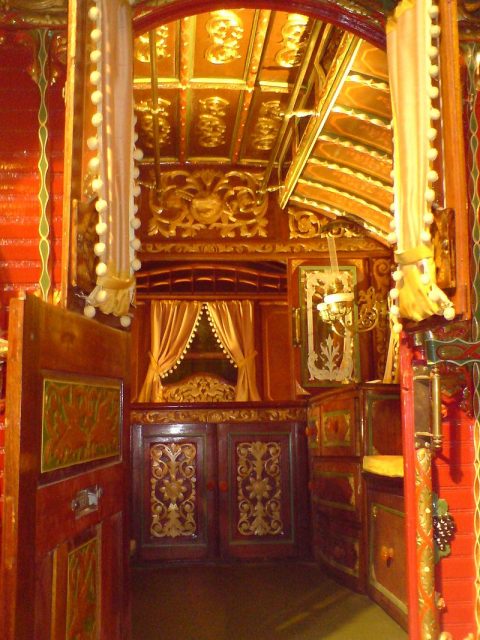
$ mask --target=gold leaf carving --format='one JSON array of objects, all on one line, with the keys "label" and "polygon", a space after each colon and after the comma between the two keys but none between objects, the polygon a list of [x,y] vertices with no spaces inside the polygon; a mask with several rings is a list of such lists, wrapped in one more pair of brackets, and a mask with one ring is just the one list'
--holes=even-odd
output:
[{"label": "gold leaf carving", "polygon": [[235,12],[228,10],[211,11],[211,19],[207,22],[206,27],[211,43],[205,53],[205,58],[210,62],[214,64],[225,64],[234,60],[240,57],[239,50],[240,46],[240,42],[243,37],[244,32],[242,20]]},{"label": "gold leaf carving", "polygon": [[262,104],[257,122],[255,126],[252,138],[252,147],[258,150],[271,150],[275,142],[282,121],[280,100],[271,100]]},{"label": "gold leaf carving", "polygon": [[177,170],[162,173],[158,191],[151,188],[149,204],[152,216],[149,222],[149,235],[162,235],[166,237],[195,237],[200,230],[217,231],[221,237],[249,237],[266,235],[268,198],[264,197],[259,203],[257,199],[259,183],[256,177],[249,173],[237,171],[223,172],[216,170],[199,170],[190,172],[183,170]]},{"label": "gold leaf carving", "polygon": [[150,449],[151,467],[151,521],[150,532],[153,537],[161,537],[175,538],[181,536],[193,536],[196,532],[195,510],[196,490],[196,446],[192,443],[183,443],[179,444],[172,442],[153,444]]},{"label": "gold leaf carving", "polygon": [[200,146],[207,148],[214,148],[220,146],[225,143],[226,121],[225,123],[226,109],[229,105],[228,101],[217,96],[213,96],[199,101],[200,109],[196,130]]},{"label": "gold leaf carving", "polygon": [[[171,55],[168,51],[168,25],[160,25],[155,32],[155,49],[157,58],[167,58]],[[135,41],[134,55],[139,61],[149,63],[150,61],[150,37],[148,32],[139,36]]]},{"label": "gold leaf carving", "polygon": [[143,145],[144,148],[154,148],[153,131],[154,129],[153,118],[157,118],[158,128],[158,132],[156,140],[159,146],[166,144],[170,141],[171,126],[169,120],[170,114],[169,109],[172,103],[165,99],[159,98],[157,106],[154,108],[150,100],[140,101],[134,105],[139,121],[139,126],[144,136]]},{"label": "gold leaf carving", "polygon": [[275,60],[281,67],[288,68],[292,68],[297,66],[301,63],[301,58],[306,46],[306,41],[305,34],[308,23],[308,16],[293,13],[288,15],[288,18],[281,31],[283,39],[283,47],[279,50],[275,56]]},{"label": "gold leaf carving", "polygon": [[167,385],[163,386],[163,397],[165,402],[176,403],[201,402],[218,402],[233,401],[235,398],[235,386],[230,385],[220,378],[204,374],[199,374],[179,383]]},{"label": "gold leaf carving", "polygon": [[55,25],[59,26],[67,24],[68,0],[0,0],[0,17],[0,22],[4,21],[12,24],[18,26],[19,22],[40,26],[51,27]]},{"label": "gold leaf carving", "polygon": [[237,460],[237,496],[239,517],[237,527],[241,535],[248,536],[280,535],[284,532],[281,514],[281,490],[280,465],[281,447],[278,442],[270,442],[255,441],[239,443],[236,448]]}]

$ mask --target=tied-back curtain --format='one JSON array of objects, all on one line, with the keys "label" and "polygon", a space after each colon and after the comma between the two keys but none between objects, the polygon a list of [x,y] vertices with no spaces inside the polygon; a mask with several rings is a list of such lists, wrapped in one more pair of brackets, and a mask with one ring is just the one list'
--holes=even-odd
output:
[{"label": "tied-back curtain", "polygon": [[120,316],[128,314],[135,284],[131,263],[134,256],[131,245],[133,231],[130,225],[130,217],[134,209],[133,194],[133,159],[134,139],[133,86],[133,44],[131,8],[127,0],[98,0],[101,35],[99,43],[100,59],[98,67],[100,71],[102,100],[99,108],[102,118],[97,135],[99,139],[98,156],[100,162],[99,171],[102,187],[99,196],[108,206],[101,215],[106,225],[106,233],[99,239],[105,243],[105,251],[101,258],[106,267],[105,273],[98,272],[97,285],[87,300],[105,312]]},{"label": "tied-back curtain", "polygon": [[207,309],[215,331],[223,346],[238,368],[238,372],[235,401],[255,401],[260,399],[256,384],[255,361],[256,352],[254,348],[253,307],[251,301],[221,301],[207,303]]},{"label": "tied-back curtain", "polygon": [[170,301],[152,301],[151,306],[151,341],[150,362],[146,377],[138,398],[138,402],[163,402],[163,390],[161,379],[174,366],[185,351],[195,331],[202,309],[202,303],[193,301]]},{"label": "tied-back curtain", "polygon": [[432,77],[438,69],[434,65],[436,52],[432,45],[432,35],[436,35],[432,29],[431,0],[401,0],[387,25],[387,51],[393,118],[394,158],[394,193],[397,248],[395,256],[404,281],[397,285],[399,294],[398,303],[400,316],[417,321],[442,312],[453,305],[436,284],[433,249],[428,228],[432,219],[431,206],[434,196],[430,183],[436,178],[431,165],[436,155],[431,143],[436,135],[434,124],[439,114],[432,106],[431,101],[436,92],[436,87],[432,86]]}]

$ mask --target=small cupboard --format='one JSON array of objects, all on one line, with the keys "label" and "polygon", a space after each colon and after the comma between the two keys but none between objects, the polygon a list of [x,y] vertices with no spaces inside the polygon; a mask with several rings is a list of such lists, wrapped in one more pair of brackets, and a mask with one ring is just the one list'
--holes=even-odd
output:
[{"label": "small cupboard", "polygon": [[[183,420],[172,420],[176,414],[166,408],[159,411],[138,410],[133,412],[134,518],[137,555],[140,560],[204,560],[218,558],[266,559],[283,557],[296,558],[306,556],[308,543],[305,422],[301,419],[296,420],[282,419],[286,414],[280,410],[237,409],[226,410],[182,411]],[[305,416],[304,411],[297,410],[294,414]],[[237,417],[237,422],[223,419]]]}]

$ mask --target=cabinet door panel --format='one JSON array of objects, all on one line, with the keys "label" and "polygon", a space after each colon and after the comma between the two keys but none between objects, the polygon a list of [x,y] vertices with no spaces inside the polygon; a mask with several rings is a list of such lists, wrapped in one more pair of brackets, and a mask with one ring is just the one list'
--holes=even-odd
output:
[{"label": "cabinet door panel", "polygon": [[284,424],[279,425],[243,424],[238,425],[219,424],[220,545],[222,557],[281,557],[298,555],[300,542],[296,526],[296,506],[302,503],[301,490],[295,485],[293,471],[305,466],[297,463],[299,434],[304,425]]},{"label": "cabinet door panel", "polygon": [[135,456],[137,509],[136,513],[138,550],[140,559],[201,559],[213,556],[215,549],[215,450],[214,429],[212,425],[135,425]]}]

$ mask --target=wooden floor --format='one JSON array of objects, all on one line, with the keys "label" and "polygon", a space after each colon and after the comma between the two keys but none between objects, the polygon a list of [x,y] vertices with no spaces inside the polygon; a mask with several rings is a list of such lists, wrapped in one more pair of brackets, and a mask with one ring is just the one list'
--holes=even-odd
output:
[{"label": "wooden floor", "polygon": [[162,567],[152,568],[138,567],[133,569],[133,640],[317,640],[321,639],[352,640],[406,640],[407,634],[378,607],[365,596],[353,593],[325,576],[317,566],[310,563],[290,563],[272,564],[245,564],[239,565]]}]

